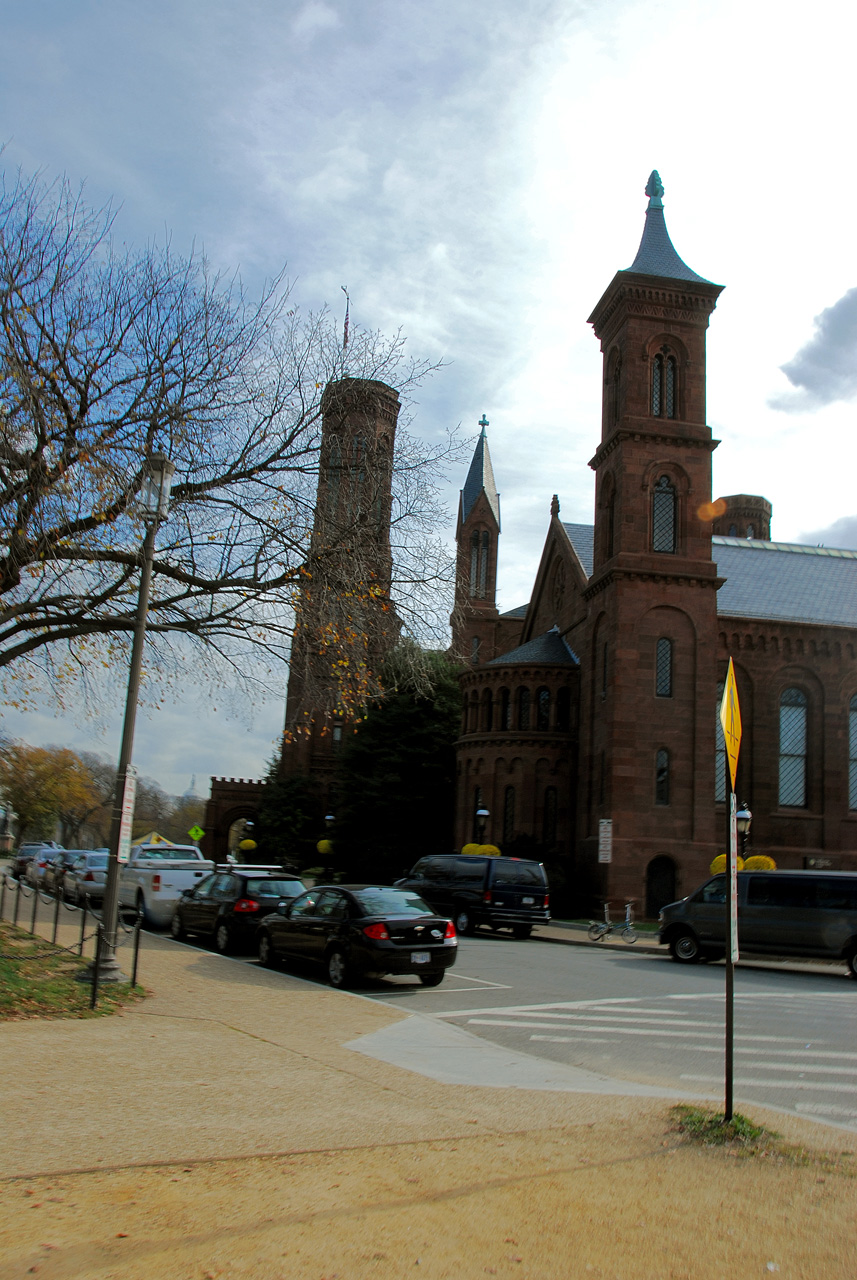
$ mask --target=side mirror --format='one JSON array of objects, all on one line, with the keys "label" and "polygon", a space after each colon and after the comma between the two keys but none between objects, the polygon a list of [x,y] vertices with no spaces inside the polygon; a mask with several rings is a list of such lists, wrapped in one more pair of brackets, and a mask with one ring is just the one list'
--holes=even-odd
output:
[{"label": "side mirror", "polygon": [[282,916],[287,916],[291,904],[291,900],[282,900],[278,902],[276,909],[276,913]]},{"label": "side mirror", "polygon": [[195,897],[195,888],[190,888],[182,891],[182,898],[186,898],[190,899]]}]

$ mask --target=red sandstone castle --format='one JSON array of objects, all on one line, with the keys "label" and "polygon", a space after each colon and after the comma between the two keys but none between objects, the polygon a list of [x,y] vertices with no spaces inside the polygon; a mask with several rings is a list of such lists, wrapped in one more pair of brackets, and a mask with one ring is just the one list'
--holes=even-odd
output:
[{"label": "red sandstone castle", "polygon": [[528,606],[499,615],[495,600],[500,512],[484,422],[460,502],[454,650],[468,662],[458,762],[456,836],[459,846],[478,834],[477,810],[489,810],[487,837],[507,851],[529,848],[563,864],[582,908],[599,896],[634,900],[647,916],[702,881],[714,856],[725,850],[728,775],[718,709],[729,656],[734,663],[744,725],[736,793],[752,809],[751,849],[771,854],[780,866],[857,867],[857,553],[770,541],[770,503],[744,494],[711,502],[711,456],[716,444],[706,423],[706,329],[722,288],[697,275],[678,257],[665,226],[659,175],[651,174],[643,240],[630,268],[617,272],[589,317],[604,356],[601,436],[590,464],[596,475],[594,526],[564,523],[555,496],[548,535]]},{"label": "red sandstone castle", "polygon": [[[646,916],[700,883],[726,840],[727,768],[717,708],[730,655],[734,662],[744,727],[736,794],[754,813],[749,844],[784,866],[857,866],[857,553],[770,541],[771,504],[748,494],[711,501],[711,455],[716,444],[706,423],[706,329],[722,288],[697,275],[678,257],[665,226],[660,178],[652,173],[643,239],[631,268],[617,272],[589,317],[604,355],[602,434],[590,464],[596,475],[594,527],[562,522],[557,497],[529,604],[501,615],[495,604],[500,506],[484,427],[459,502],[453,652],[465,662],[455,830],[458,847],[479,836],[488,809],[486,837],[508,852],[536,855],[562,866],[579,909],[589,909],[596,898],[635,899]],[[390,602],[390,489],[399,397],[382,383],[346,378],[324,391],[320,473],[311,554],[326,565],[323,580],[314,576],[301,601],[289,680],[283,772],[311,775],[331,802],[341,721],[330,710],[330,648],[347,644],[355,575],[361,579],[362,638],[346,656],[371,668],[398,633]],[[252,815],[265,784],[213,778],[205,847],[222,857],[230,822]]]}]

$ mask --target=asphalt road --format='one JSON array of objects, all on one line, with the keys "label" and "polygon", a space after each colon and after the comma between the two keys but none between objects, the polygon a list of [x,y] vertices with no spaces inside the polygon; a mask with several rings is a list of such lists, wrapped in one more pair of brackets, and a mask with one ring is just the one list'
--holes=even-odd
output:
[{"label": "asphalt road", "polygon": [[[503,1048],[611,1077],[723,1100],[725,971],[724,965],[679,966],[661,954],[556,945],[479,936],[461,939],[458,961],[438,990],[419,989],[406,982],[372,984],[362,990],[365,995],[456,1025]],[[857,986],[840,965],[805,973],[799,969],[739,967],[735,976],[735,1104],[761,1104],[857,1131]]]}]

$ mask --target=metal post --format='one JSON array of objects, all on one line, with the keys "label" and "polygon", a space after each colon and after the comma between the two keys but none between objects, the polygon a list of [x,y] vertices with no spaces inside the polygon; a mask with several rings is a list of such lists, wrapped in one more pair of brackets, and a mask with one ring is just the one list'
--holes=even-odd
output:
[{"label": "metal post", "polygon": [[39,897],[39,893],[38,886],[35,886],[33,894],[33,907],[31,919],[30,930],[31,934],[35,935],[35,927],[37,915],[37,909]]},{"label": "metal post", "polygon": [[140,943],[141,921],[141,917],[138,912],[134,928],[133,956],[131,984],[134,988],[137,984],[137,979],[139,948]]},{"label": "metal post", "polygon": [[21,882],[19,878],[16,882],[15,902],[12,921],[13,928],[17,926],[18,915],[21,896]]},{"label": "metal post", "polygon": [[56,945],[61,898],[61,892],[60,885],[57,883],[55,891],[55,906],[52,936],[52,944]]},{"label": "metal post", "polygon": [[131,763],[152,569],[157,519],[152,519],[148,525],[142,553],[142,566],[134,628],[131,659],[121,746],[114,796],[109,846],[108,868],[102,911],[102,924],[99,947],[102,981],[125,981],[116,958],[119,894],[119,850],[126,783]]},{"label": "metal post", "polygon": [[78,955],[82,956],[84,947],[85,931],[87,916],[87,909],[88,897],[85,893],[81,915],[81,924],[78,948]]},{"label": "metal post", "polygon": [[734,790],[730,795],[728,819],[728,830],[726,880],[727,885],[726,900],[727,924],[726,934],[725,1033],[725,1095],[724,1122],[731,1122],[733,1115],[734,1062],[734,975],[735,925],[732,901],[737,839],[736,818],[736,800]]},{"label": "metal post", "polygon": [[2,874],[2,884],[0,884],[0,920],[2,920],[5,906],[5,900],[7,885],[7,875],[5,871]]},{"label": "metal post", "polygon": [[98,925],[96,929],[96,943],[91,972],[92,978],[91,989],[90,1008],[95,1009],[97,1002],[100,967],[100,961],[102,937],[102,926]]}]

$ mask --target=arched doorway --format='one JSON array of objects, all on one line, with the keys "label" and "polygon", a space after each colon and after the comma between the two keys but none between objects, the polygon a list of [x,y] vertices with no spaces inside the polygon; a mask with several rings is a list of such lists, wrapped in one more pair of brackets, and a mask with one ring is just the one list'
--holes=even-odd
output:
[{"label": "arched doorway", "polygon": [[658,855],[648,865],[646,871],[646,907],[645,914],[648,919],[656,919],[659,911],[666,904],[676,900],[676,864],[668,855]]}]

